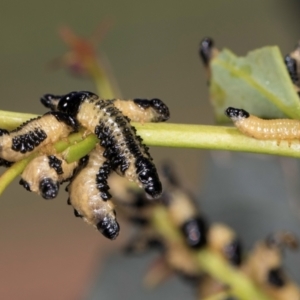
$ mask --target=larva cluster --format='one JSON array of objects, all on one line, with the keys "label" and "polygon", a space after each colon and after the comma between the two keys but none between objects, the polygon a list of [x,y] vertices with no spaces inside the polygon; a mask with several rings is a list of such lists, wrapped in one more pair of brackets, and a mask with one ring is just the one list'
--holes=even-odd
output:
[{"label": "larva cluster", "polygon": [[157,198],[161,195],[162,187],[155,167],[153,163],[147,147],[143,144],[141,138],[136,135],[136,130],[130,124],[130,119],[122,114],[122,112],[114,106],[114,101],[110,100],[100,100],[97,95],[89,92],[81,92],[75,93],[73,92],[60,98],[57,104],[56,109],[73,117],[79,124],[95,134],[99,138],[101,146],[105,148],[103,155],[110,161],[112,167],[119,175],[124,176],[130,180],[135,182],[144,188],[145,192],[153,198]]},{"label": "larva cluster", "polygon": [[[152,287],[159,284],[169,278],[171,274],[175,273],[182,277],[191,281],[196,288],[200,300],[223,292],[230,299],[230,287],[205,273],[195,261],[192,253],[196,250],[205,248],[214,253],[240,272],[247,276],[272,299],[282,300],[299,299],[300,291],[296,285],[285,273],[282,264],[282,251],[285,246],[292,249],[297,249],[297,241],[294,235],[288,232],[281,232],[273,234],[257,244],[247,257],[243,255],[243,249],[240,239],[232,229],[225,225],[218,223],[208,224],[199,209],[194,202],[192,195],[179,185],[179,181],[169,164],[163,168],[162,177],[165,188],[160,202],[155,203],[147,201],[138,191],[134,192],[131,186],[126,183],[117,182],[116,185],[122,185],[120,192],[125,195],[126,200],[116,197],[118,212],[135,224],[139,225],[140,230],[125,249],[127,253],[140,253],[154,248],[162,253],[153,264],[153,268],[149,271],[150,275],[146,276]],[[151,217],[163,208],[166,212],[165,216],[182,236],[181,242],[166,238],[159,230],[151,225]],[[182,224],[189,223],[190,219],[201,220],[200,226],[182,231]],[[191,242],[191,236],[197,237],[202,236],[197,245]],[[143,217],[143,222],[136,222],[134,216]],[[190,207],[194,207],[192,214],[191,211]],[[180,201],[180,210],[178,204]],[[155,275],[151,274],[151,270]]]},{"label": "larva cluster", "polygon": [[[40,155],[33,159],[22,173],[20,183],[28,190],[36,193],[47,199],[52,199],[57,196],[60,184],[65,181],[71,181],[67,189],[70,196],[68,201],[74,208],[75,215],[82,218],[101,232],[107,238],[114,239],[118,236],[119,228],[107,181],[109,174],[113,171],[130,181],[137,183],[152,198],[158,198],[162,192],[162,186],[148,150],[130,123],[130,118],[137,122],[157,122],[166,121],[169,117],[169,109],[160,99],[102,100],[95,94],[88,92],[72,92],[64,96],[44,95],[40,101],[51,111],[42,116],[27,122],[15,130],[10,132],[0,128],[0,165],[8,167],[14,162],[27,156],[34,151],[39,151]],[[48,146],[66,137],[73,131],[77,130],[80,126],[96,134],[99,139],[99,145],[85,158],[79,162],[67,163],[61,154],[49,154]]]}]

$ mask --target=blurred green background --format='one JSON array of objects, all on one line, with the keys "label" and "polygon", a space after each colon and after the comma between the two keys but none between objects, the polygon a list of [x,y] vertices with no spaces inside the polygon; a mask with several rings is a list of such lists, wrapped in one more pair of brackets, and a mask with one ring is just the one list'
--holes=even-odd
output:
[{"label": "blurred green background", "polygon": [[[0,18],[1,54],[0,71],[1,109],[42,114],[45,110],[39,103],[39,97],[45,93],[63,94],[73,90],[96,90],[90,81],[71,77],[65,70],[50,71],[46,64],[66,52],[66,47],[57,35],[59,27],[66,24],[79,34],[88,37],[104,18],[112,19],[114,25],[99,47],[108,56],[124,97],[161,98],[169,105],[172,115],[171,122],[213,124],[213,119],[208,97],[205,74],[197,54],[200,40],[206,36],[212,36],[220,48],[226,46],[241,55],[252,49],[266,45],[279,45],[284,55],[293,48],[299,38],[300,1],[259,0],[247,1],[231,0],[201,1],[197,0],[177,1],[139,1],[135,0],[97,1],[38,1],[34,0],[20,1],[2,0]],[[67,194],[63,193],[53,201],[47,201],[27,192],[15,182],[0,197],[0,299],[85,299],[94,283],[95,268],[101,268],[107,254],[117,250],[127,236],[126,226],[122,227],[121,235],[116,242],[110,242],[74,217],[72,209],[66,205]],[[186,186],[200,193],[205,213],[213,220],[224,220],[236,228],[249,245],[265,234],[259,221],[263,220],[272,229],[292,223],[297,230],[299,214],[294,214],[285,197],[291,195],[299,201],[297,183],[289,190],[287,183],[298,178],[298,167],[295,160],[264,159],[259,156],[234,155],[223,153],[184,149],[151,148],[156,163],[166,158],[173,159]],[[110,257],[112,274],[100,281],[118,287],[123,281],[115,279],[122,262],[135,274],[140,274],[147,268],[140,261],[134,261],[140,272],[131,267],[134,262],[118,258],[114,261]],[[93,289],[93,299],[118,299],[111,289],[101,285],[102,290]],[[225,190],[234,190],[239,178],[238,186],[246,185],[246,192],[242,190],[233,196],[242,203],[237,205]],[[278,205],[268,202],[260,209],[261,198],[271,198],[282,197]],[[128,299],[142,299],[136,291],[129,293]],[[299,271],[299,255],[291,257],[290,266],[297,259],[297,266]],[[171,291],[165,288],[161,291],[166,298]],[[136,276],[137,286],[141,286],[141,278]],[[276,222],[283,216],[287,223]],[[248,180],[252,175],[256,176],[256,181]],[[256,193],[262,186],[265,193]],[[293,271],[293,275],[299,279],[300,275]],[[275,187],[281,189],[282,195],[276,191]],[[155,294],[151,294],[149,299],[155,299]],[[273,182],[270,173],[276,176]],[[110,265],[105,265],[106,274]],[[262,181],[268,177],[267,185]],[[283,183],[280,188],[276,182]]]}]

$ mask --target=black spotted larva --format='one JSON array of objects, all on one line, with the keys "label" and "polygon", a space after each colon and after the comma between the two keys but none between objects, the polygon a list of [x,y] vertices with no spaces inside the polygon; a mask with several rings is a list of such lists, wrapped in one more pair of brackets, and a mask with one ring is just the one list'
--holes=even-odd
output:
[{"label": "black spotted larva", "polygon": [[258,242],[252,251],[251,251],[242,267],[243,271],[267,292],[271,299],[285,300],[292,299],[299,299],[299,290],[295,284],[290,279],[283,270],[282,260],[283,248],[286,247],[293,249],[297,246],[296,238],[290,233],[284,232],[269,236],[268,238],[263,241]]},{"label": "black spotted larva", "polygon": [[36,193],[40,195],[46,199],[52,199],[56,197],[58,193],[60,184],[65,181],[72,177],[74,169],[77,167],[78,163],[77,161],[69,164],[59,155],[42,155],[33,159],[26,167],[21,176],[20,184],[24,186],[28,190]]},{"label": "black spotted larva", "polygon": [[173,170],[172,170],[170,165],[166,165],[163,167],[164,175],[164,185],[166,188],[161,197],[162,204],[166,206],[169,215],[171,220],[181,231],[185,239],[187,245],[192,248],[199,248],[205,246],[207,242],[207,233],[208,227],[206,221],[201,214],[194,198],[189,192],[185,191],[182,187],[178,186],[178,181]]},{"label": "black spotted larva", "polygon": [[237,236],[234,231],[224,224],[214,223],[209,228],[207,236],[207,244],[210,249],[215,252],[222,255],[225,259],[231,263],[232,265],[237,266],[241,265],[242,261],[242,245],[240,240]]},{"label": "black spotted larva", "polygon": [[[162,122],[168,120],[170,116],[169,110],[167,106],[159,99],[154,98],[149,100],[145,99],[121,100],[122,99],[104,100],[113,102],[114,106],[121,111],[124,116],[126,116],[135,122],[142,122],[140,123],[149,122]],[[44,106],[52,110],[56,112],[59,101],[63,96],[58,96],[50,94],[45,94],[40,100]],[[69,95],[76,95],[76,91]]]},{"label": "black spotted larva", "polygon": [[79,170],[75,174],[68,187],[69,197],[70,195],[69,202],[73,207],[75,211],[75,215],[83,218],[83,220],[97,228],[104,236],[110,239],[115,239],[119,233],[119,225],[116,219],[116,215],[113,202],[110,200],[111,196],[108,191],[109,188],[107,182],[107,178],[110,172],[110,166],[108,161],[103,156],[103,150],[98,144],[95,149],[90,152],[88,160],[84,165],[79,167]]},{"label": "black spotted larva", "polygon": [[27,121],[18,128],[10,132],[0,128],[0,156],[3,161],[14,162],[19,160],[29,155],[33,151],[38,150],[47,144],[51,144],[60,139],[68,136],[70,132],[77,128],[76,123],[72,117],[60,112],[49,112],[42,116],[28,121]]},{"label": "black spotted larva", "polygon": [[60,98],[57,104],[57,110],[68,114],[76,119],[78,123],[92,132],[100,139],[100,145],[105,148],[103,155],[111,162],[111,166],[119,175],[124,176],[131,181],[137,182],[152,198],[157,198],[161,195],[162,187],[154,164],[146,146],[142,143],[142,139],[136,135],[136,131],[130,124],[129,118],[124,116],[114,105],[113,100],[100,100],[97,95],[89,92],[72,92]]}]

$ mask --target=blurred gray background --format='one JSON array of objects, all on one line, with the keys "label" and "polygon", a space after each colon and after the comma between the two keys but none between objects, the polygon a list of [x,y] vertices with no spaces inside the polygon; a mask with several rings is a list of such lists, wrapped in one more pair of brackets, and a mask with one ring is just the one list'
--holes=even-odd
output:
[{"label": "blurred gray background", "polygon": [[[50,71],[47,64],[68,50],[58,36],[59,27],[66,24],[79,34],[88,37],[104,18],[110,18],[115,24],[98,47],[108,56],[124,97],[159,97],[169,105],[172,115],[171,122],[213,124],[212,112],[209,103],[205,75],[197,54],[200,40],[207,35],[213,37],[220,48],[228,47],[241,56],[252,49],[267,45],[279,45],[284,55],[293,48],[300,36],[299,28],[300,6],[299,1],[260,0],[246,1],[231,0],[201,1],[197,0],[179,1],[144,1],[130,0],[102,1],[98,0],[74,1],[12,1],[2,0],[0,15],[1,56],[0,63],[1,109],[42,114],[44,110],[39,103],[39,97],[45,93],[64,93],[74,90],[96,90],[91,81],[73,78],[64,70]],[[47,202],[27,192],[15,182],[1,195],[0,210],[0,299],[120,299],[154,299],[163,297],[167,299],[194,299],[190,287],[174,279],[155,291],[146,291],[141,284],[143,274],[151,257],[125,258],[117,252],[129,233],[124,224],[118,241],[110,242],[74,217],[71,208],[66,205],[67,195],[62,192],[59,198]],[[299,163],[293,159],[241,154],[184,149],[156,148],[152,147],[151,151],[157,163],[167,158],[174,161],[184,183],[199,196],[199,202],[210,221],[223,221],[234,227],[242,237],[248,249],[256,240],[277,229],[291,229],[299,235],[300,202],[299,179]],[[300,282],[300,259],[298,254],[288,254],[287,261],[290,272]]]}]

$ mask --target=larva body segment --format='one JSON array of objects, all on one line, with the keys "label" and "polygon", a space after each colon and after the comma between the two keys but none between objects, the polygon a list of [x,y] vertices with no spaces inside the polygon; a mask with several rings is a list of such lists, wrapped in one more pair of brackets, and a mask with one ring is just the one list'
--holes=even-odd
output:
[{"label": "larva body segment", "polygon": [[23,172],[21,176],[20,184],[24,186],[28,190],[36,193],[40,195],[45,199],[52,199],[56,197],[58,193],[60,184],[65,181],[66,181],[72,177],[74,170],[78,165],[78,161],[68,164],[60,155],[54,156],[55,155],[46,156],[48,155],[43,155],[33,159],[27,166]]},{"label": "larva body segment", "polygon": [[10,162],[15,162],[29,155],[33,151],[38,150],[47,144],[51,144],[62,138],[67,137],[71,131],[73,131],[77,127],[73,118],[61,112],[49,112],[42,116],[28,121],[15,130],[9,132],[2,129],[0,131],[0,156],[1,158]]},{"label": "larva body segment", "polygon": [[225,111],[226,115],[231,118],[235,125],[240,131],[246,135],[257,139],[264,140],[275,140],[279,142],[285,140],[289,142],[300,139],[300,120],[283,119],[265,120],[249,114],[249,113],[242,109],[238,109],[230,107]]},{"label": "larva body segment", "polygon": [[103,155],[111,162],[111,166],[119,175],[124,176],[129,180],[138,183],[140,187],[143,187],[147,194],[153,198],[157,198],[161,195],[162,187],[154,164],[146,146],[142,143],[142,139],[136,135],[136,130],[130,124],[130,119],[122,114],[114,105],[113,100],[100,100],[97,95],[89,92],[73,92],[61,98],[57,106],[58,110],[71,115],[84,127],[94,133],[100,139],[100,145],[105,148]]},{"label": "larva body segment", "polygon": [[104,236],[110,239],[115,239],[119,233],[119,225],[116,219],[116,215],[113,202],[110,200],[111,196],[108,191],[107,178],[110,172],[110,167],[107,161],[103,156],[103,150],[99,145],[91,152],[86,166],[83,166],[74,177],[68,187],[68,191],[70,196],[70,203],[74,208],[78,216],[82,217],[84,221],[98,229]]},{"label": "larva body segment", "polygon": [[138,122],[142,123],[149,122],[163,122],[169,119],[170,115],[168,107],[159,99],[154,98],[150,100],[146,99],[142,99],[124,100],[117,99],[113,100],[114,106],[122,112],[126,116],[134,122]]}]

